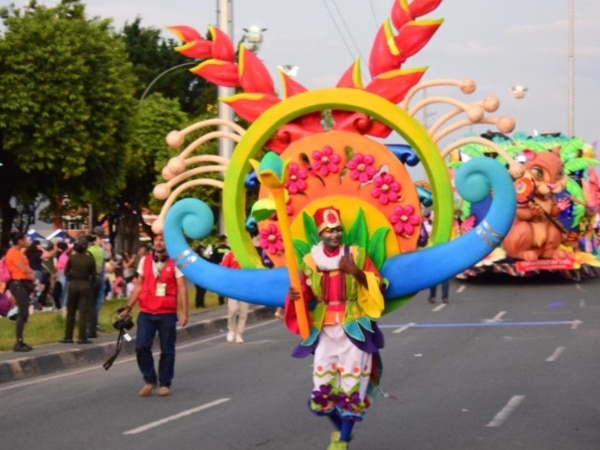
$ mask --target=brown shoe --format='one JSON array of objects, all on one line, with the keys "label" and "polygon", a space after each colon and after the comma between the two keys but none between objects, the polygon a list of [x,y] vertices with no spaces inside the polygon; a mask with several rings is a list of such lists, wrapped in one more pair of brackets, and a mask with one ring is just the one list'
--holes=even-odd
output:
[{"label": "brown shoe", "polygon": [[158,395],[161,396],[169,396],[170,394],[170,388],[166,386],[161,386],[158,391]]},{"label": "brown shoe", "polygon": [[429,303],[430,303],[434,304],[435,302],[435,298],[433,297],[429,297],[431,298],[428,298]]},{"label": "brown shoe", "polygon": [[156,387],[156,386],[157,385],[148,383],[144,385],[139,392],[139,396],[143,397],[150,396],[152,392]]}]

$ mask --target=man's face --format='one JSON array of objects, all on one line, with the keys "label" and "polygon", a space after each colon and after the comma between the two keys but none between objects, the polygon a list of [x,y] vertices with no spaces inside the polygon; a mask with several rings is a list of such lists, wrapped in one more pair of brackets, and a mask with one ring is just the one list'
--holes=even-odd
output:
[{"label": "man's face", "polygon": [[164,239],[163,235],[156,235],[153,240],[154,248],[155,252],[160,253],[164,253],[166,250]]},{"label": "man's face", "polygon": [[342,227],[336,227],[334,228],[326,228],[321,232],[320,236],[323,243],[326,248],[330,249],[334,249],[340,246],[342,235]]}]

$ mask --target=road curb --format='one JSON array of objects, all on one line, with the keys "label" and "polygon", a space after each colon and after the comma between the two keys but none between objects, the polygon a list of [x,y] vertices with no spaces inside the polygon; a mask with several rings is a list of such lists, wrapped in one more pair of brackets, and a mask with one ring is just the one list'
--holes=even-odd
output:
[{"label": "road curb", "polygon": [[[116,334],[112,334],[112,341],[95,343],[91,345],[78,348],[67,348],[63,350],[49,351],[42,346],[36,347],[33,351],[18,357],[0,363],[0,383],[13,382],[44,375],[52,374],[69,369],[74,369],[96,363],[100,365],[115,353],[116,345]],[[189,341],[204,336],[216,334],[227,329],[227,314],[221,316],[192,323],[183,328],[177,329],[177,343]],[[274,309],[269,307],[258,307],[249,310],[247,322],[249,324],[273,318]],[[131,342],[124,343],[120,355],[135,355],[135,335]],[[107,340],[111,335],[102,338]]]}]

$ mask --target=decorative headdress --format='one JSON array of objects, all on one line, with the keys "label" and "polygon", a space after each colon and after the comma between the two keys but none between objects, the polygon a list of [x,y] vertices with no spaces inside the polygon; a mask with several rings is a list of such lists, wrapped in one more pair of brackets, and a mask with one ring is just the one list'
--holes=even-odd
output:
[{"label": "decorative headdress", "polygon": [[329,228],[334,228],[342,226],[340,215],[340,211],[336,208],[332,206],[328,206],[316,210],[313,216],[316,224],[319,235],[324,229]]}]

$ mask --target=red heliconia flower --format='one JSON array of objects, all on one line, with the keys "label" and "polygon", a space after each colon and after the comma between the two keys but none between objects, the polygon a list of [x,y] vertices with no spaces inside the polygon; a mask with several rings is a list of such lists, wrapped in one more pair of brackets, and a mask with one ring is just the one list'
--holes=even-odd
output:
[{"label": "red heliconia flower", "polygon": [[274,224],[270,224],[264,229],[259,231],[259,237],[260,245],[267,253],[272,255],[276,255],[282,252],[284,248],[281,233],[277,226]]},{"label": "red heliconia flower", "polygon": [[339,155],[335,154],[330,146],[326,146],[321,150],[315,150],[312,154],[313,161],[312,168],[321,176],[326,176],[330,173],[339,173],[339,166],[341,159]]},{"label": "red heliconia flower", "polygon": [[367,86],[365,90],[384,98],[395,104],[397,104],[402,101],[410,89],[418,83],[425,72],[426,67],[418,68],[394,70],[383,73],[372,80]]},{"label": "red heliconia flower", "polygon": [[167,26],[166,28],[175,34],[181,41],[185,43],[204,39],[202,35],[195,29],[189,26],[183,25],[178,25],[176,26]]},{"label": "red heliconia flower", "polygon": [[371,190],[371,195],[378,200],[380,204],[385,205],[391,202],[396,202],[398,199],[398,194],[401,189],[401,186],[390,173],[385,172],[373,178],[373,183],[375,187]]},{"label": "red heliconia flower", "polygon": [[300,167],[297,163],[291,162],[289,165],[289,172],[288,179],[285,183],[284,186],[290,194],[294,195],[306,190],[307,184],[306,180],[308,175],[308,172]]},{"label": "red heliconia flower", "polygon": [[243,93],[222,99],[222,101],[230,106],[240,117],[249,122],[253,122],[268,109],[281,101],[278,97],[272,94],[256,93]]},{"label": "red heliconia flower", "polygon": [[395,206],[392,214],[390,217],[390,222],[392,223],[395,233],[401,235],[403,234],[408,235],[412,235],[417,230],[420,223],[420,218],[415,213],[415,208],[411,205],[407,205],[405,206]]},{"label": "red heliconia flower", "polygon": [[397,0],[393,5],[391,13],[391,19],[396,29],[400,29],[404,24],[410,21],[429,13],[438,7],[442,0],[414,0],[409,3],[408,0]]},{"label": "red heliconia flower", "polygon": [[363,86],[362,81],[362,77],[360,69],[360,60],[356,59],[350,67],[346,71],[337,83],[336,87],[342,87],[355,88],[362,89]]},{"label": "red heliconia flower", "polygon": [[299,83],[280,69],[278,69],[279,75],[280,75],[283,92],[283,98],[288,98],[299,93],[305,92],[308,90],[304,86]]},{"label": "red heliconia flower", "polygon": [[234,63],[213,59],[208,59],[191,69],[191,72],[207,80],[208,81],[217,85],[229,87],[239,87],[239,81],[237,67]]},{"label": "red heliconia flower", "polygon": [[352,159],[347,163],[347,167],[350,171],[350,178],[353,180],[357,180],[364,184],[373,178],[377,172],[377,169],[373,166],[374,161],[374,157],[371,155],[364,155],[360,153],[355,153]]},{"label": "red heliconia flower", "polygon": [[215,59],[233,63],[235,63],[235,49],[231,40],[227,34],[218,28],[210,25],[209,30],[211,34],[213,44],[212,51],[212,57]]},{"label": "red heliconia flower", "polygon": [[262,61],[251,51],[247,49],[242,45],[240,48],[240,52],[238,68],[238,72],[240,81],[240,85],[245,92],[252,93],[256,93],[275,94],[274,89],[274,84],[269,72]]}]

